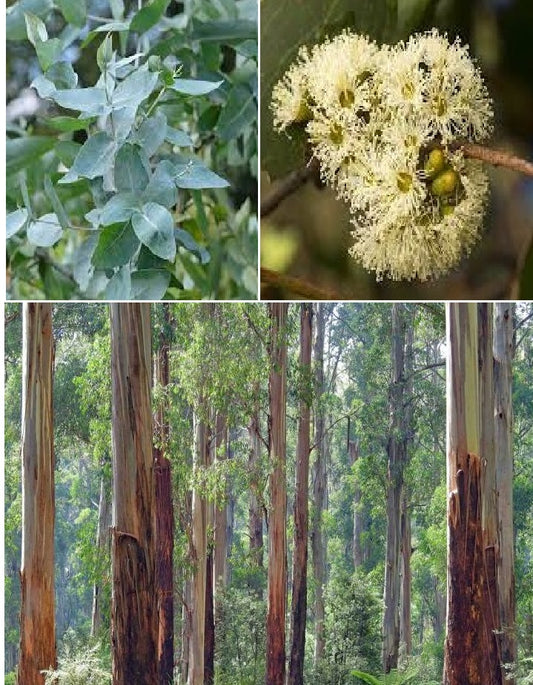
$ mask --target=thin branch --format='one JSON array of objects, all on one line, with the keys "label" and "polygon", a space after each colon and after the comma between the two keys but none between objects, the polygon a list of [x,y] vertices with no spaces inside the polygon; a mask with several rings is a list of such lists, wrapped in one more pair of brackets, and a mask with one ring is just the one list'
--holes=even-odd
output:
[{"label": "thin branch", "polygon": [[292,172],[279,181],[278,185],[274,189],[261,203],[260,210],[261,217],[265,217],[276,209],[284,199],[297,190],[318,172],[318,165],[315,161],[311,161],[307,166]]},{"label": "thin branch", "polygon": [[488,163],[494,166],[501,166],[522,173],[526,175],[533,176],[533,163],[507,152],[499,150],[495,150],[479,145],[465,142],[457,146],[462,149],[466,157],[477,159]]},{"label": "thin branch", "polygon": [[[326,436],[328,432],[330,432],[336,424],[337,424],[341,421],[347,418],[359,415],[361,409],[357,409],[343,415],[334,421],[335,422],[330,423],[324,431],[324,436]],[[309,454],[314,449],[318,446],[318,441],[311,445],[309,449]]]},{"label": "thin branch", "polygon": [[346,299],[342,295],[336,292],[322,289],[296,278],[282,275],[277,272],[261,267],[261,279],[264,283],[282,288],[302,297],[309,300],[330,300],[334,301]]}]

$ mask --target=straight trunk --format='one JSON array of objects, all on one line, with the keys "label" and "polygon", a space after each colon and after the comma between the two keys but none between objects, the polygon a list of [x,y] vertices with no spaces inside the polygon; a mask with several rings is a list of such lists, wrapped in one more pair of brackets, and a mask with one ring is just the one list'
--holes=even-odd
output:
[{"label": "straight trunk", "polygon": [[[514,354],[513,331],[513,305],[508,303],[495,303],[494,338],[494,402],[495,430],[496,478],[498,497],[498,529],[500,554],[498,560],[497,572],[499,596],[500,642],[501,660],[503,664],[515,664],[517,658],[515,634],[514,542],[513,523],[513,457],[512,446],[513,424],[512,391],[512,361]],[[504,682],[514,684],[515,679],[509,675]]]},{"label": "straight trunk", "polygon": [[492,314],[490,305],[467,303],[450,303],[448,307],[448,358],[447,381],[448,415],[447,419],[448,465],[447,473],[448,493],[448,588],[447,629],[445,644],[444,685],[501,685],[503,681],[497,643],[498,618],[494,610],[498,605],[496,582],[497,550],[492,539],[494,513],[494,482],[491,494],[490,462],[494,455],[482,453],[482,448],[491,450],[490,427],[493,423],[492,416],[487,426],[482,423],[487,421],[486,405],[492,388],[492,366],[487,357],[487,336],[492,340],[491,326]]},{"label": "straight trunk", "polygon": [[325,410],[322,404],[322,397],[325,392],[324,369],[324,350],[326,315],[326,307],[325,303],[319,303],[317,313],[317,330],[314,348],[316,403],[315,442],[316,447],[313,478],[313,514],[311,524],[311,538],[315,592],[314,615],[315,629],[314,665],[315,669],[324,656],[325,646],[324,620],[325,614],[324,594],[326,579],[326,545],[323,534],[322,525],[322,515],[326,505],[327,483],[326,458]]},{"label": "straight trunk", "polygon": [[150,308],[148,304],[122,304],[111,304],[112,413],[113,471],[112,586],[112,669],[114,685],[154,685],[157,681],[157,618],[155,573],[155,496],[152,469],[153,458],[151,400],[151,341]]},{"label": "straight trunk", "polygon": [[27,303],[23,305],[23,366],[22,429],[22,546],[21,573],[20,654],[17,679],[18,685],[45,685],[42,670],[56,667],[54,596],[54,523],[55,515],[53,425],[53,373],[54,345],[52,331],[52,306],[48,304]]},{"label": "straight trunk", "polygon": [[[207,504],[204,496],[195,488],[192,495],[192,552],[195,569],[192,581],[192,617],[188,679],[188,685],[204,685],[205,616],[206,598],[207,550]],[[207,464],[208,439],[206,423],[202,417],[205,413],[204,401],[200,400],[201,409],[194,417],[194,433],[195,437],[194,456],[194,468],[196,472]]]},{"label": "straight trunk", "polygon": [[[103,470],[100,483],[100,487],[98,517],[96,544],[98,555],[98,562],[99,576],[103,575],[105,561],[109,553],[110,543],[110,535],[109,531],[111,524],[111,500],[109,496],[109,478],[105,473],[106,466],[105,462],[102,466]],[[103,625],[103,604],[102,583],[95,583],[93,587],[93,598],[91,624],[91,636],[96,637],[102,629]],[[105,459],[108,461],[109,457]]]},{"label": "straight trunk", "polygon": [[170,333],[171,324],[169,306],[164,304],[164,322],[159,339],[159,349],[156,359],[155,380],[162,393],[162,398],[156,413],[156,423],[157,445],[154,449],[154,464],[156,507],[156,533],[157,539],[156,572],[158,624],[158,641],[157,645],[158,665],[158,685],[167,685],[172,682],[174,661],[174,623],[173,578],[174,521],[173,512],[172,485],[170,462],[165,456],[169,440],[169,427],[167,417],[167,401],[166,394],[170,379],[169,363]]},{"label": "straight trunk", "polygon": [[[257,400],[248,430],[250,438],[249,471],[251,480],[250,484],[249,503],[249,521],[250,551],[253,564],[258,568],[263,568],[263,513],[261,507],[259,493],[261,485],[260,474],[261,445],[259,413],[259,403]],[[262,595],[262,590],[260,582],[256,582],[255,589],[259,595]],[[259,398],[259,387],[256,385],[255,394],[256,398]]]},{"label": "straight trunk", "polygon": [[412,651],[411,601],[411,523],[409,510],[404,492],[402,499],[401,526],[401,584],[400,605],[401,609],[400,616],[400,643],[403,647],[406,655],[410,655]]},{"label": "straight trunk", "polygon": [[284,685],[285,677],[285,625],[287,570],[286,509],[287,504],[286,497],[285,464],[286,460],[286,371],[287,359],[286,326],[288,304],[282,303],[270,303],[269,308],[271,322],[270,345],[270,371],[269,386],[270,408],[270,497],[269,536],[268,597],[267,626],[267,648],[266,685]]},{"label": "straight trunk", "polygon": [[310,390],[312,334],[312,304],[301,304],[300,357],[300,370],[303,380],[301,392],[297,450],[296,483],[295,489],[294,522],[295,529],[294,537],[293,572],[291,625],[291,649],[288,685],[303,685],[303,680],[307,602],[308,517],[308,510],[310,435],[310,416],[311,394]]},{"label": "straight trunk", "polygon": [[181,631],[180,652],[180,678],[179,682],[183,684],[188,682],[189,665],[189,661],[191,645],[192,623],[192,584],[191,580],[185,580],[183,588],[182,621]]},{"label": "straight trunk", "polygon": [[[353,556],[354,570],[363,565],[364,556],[361,541],[361,536],[364,530],[364,523],[362,513],[360,509],[361,493],[360,488],[356,482],[354,490],[354,503],[353,526],[352,551]],[[348,446],[349,454],[349,460],[351,467],[355,464],[359,458],[359,448],[357,442],[349,440]]]},{"label": "straight trunk", "polygon": [[[214,581],[215,595],[216,597],[218,587],[224,589],[227,584],[227,492],[224,492],[224,497],[222,502],[215,502],[215,512],[214,531],[215,541],[214,545],[215,549],[214,556]],[[215,459],[217,462],[226,460],[227,454],[227,431],[226,418],[224,414],[218,413],[216,419],[216,437],[215,442],[216,448]],[[215,603],[215,616],[218,612],[216,610],[216,600]]]},{"label": "straight trunk", "polygon": [[412,349],[412,318],[404,304],[392,304],[392,346],[391,350],[392,370],[392,378],[389,394],[389,405],[390,423],[387,450],[388,463],[386,504],[387,524],[386,558],[385,569],[382,664],[385,674],[398,667],[400,637],[401,565],[402,518],[401,510],[404,482],[403,476],[408,457],[408,444],[411,438],[411,421],[412,399],[406,379],[410,374],[410,357]]}]

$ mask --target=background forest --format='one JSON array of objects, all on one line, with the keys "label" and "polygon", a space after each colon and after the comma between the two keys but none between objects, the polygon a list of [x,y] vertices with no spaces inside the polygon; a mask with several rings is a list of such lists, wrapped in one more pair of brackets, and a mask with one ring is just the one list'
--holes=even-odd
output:
[{"label": "background forest", "polygon": [[[441,683],[446,622],[446,489],[445,312],[443,304],[290,304],[277,336],[287,345],[286,466],[269,459],[267,447],[280,430],[272,394],[279,366],[273,355],[271,304],[168,304],[151,306],[154,367],[152,400],[156,452],[169,459],[174,530],[172,597],[174,604],[174,683],[212,682],[221,685],[253,685],[265,682],[267,645],[274,648],[267,612],[267,576],[284,567],[272,537],[275,525],[286,524],[283,510],[275,504],[287,486],[287,602],[285,607],[288,671],[303,663],[304,682],[337,685],[361,682],[352,671],[385,674],[378,682],[430,684]],[[110,548],[111,502],[111,353],[109,307],[102,305],[53,305],[55,356],[53,390],[55,455],[55,608],[59,669],[68,683],[110,682],[111,567]],[[533,682],[533,415],[533,306],[513,305],[514,514],[518,663],[513,676],[520,685]],[[21,528],[21,462],[22,306],[8,303],[5,310],[5,536],[6,683],[14,682],[19,647]],[[386,559],[400,579],[399,648],[387,665],[391,624],[383,605],[387,590]],[[212,642],[189,620],[200,611],[196,593],[201,586],[205,594],[205,625],[213,628]],[[306,408],[310,409],[309,478],[299,456]],[[302,496],[309,507],[309,561],[301,563],[302,537]],[[390,462],[393,444],[399,445],[401,479],[395,505]],[[302,587],[301,568],[307,569],[307,607],[295,589]],[[394,529],[400,533],[395,558],[389,543]],[[305,321],[312,318],[313,337],[304,342]],[[208,524],[198,529],[198,512],[204,512]],[[160,369],[167,354],[168,378]],[[196,680],[199,660],[202,664],[202,680]],[[306,347],[312,359],[301,357]]]}]

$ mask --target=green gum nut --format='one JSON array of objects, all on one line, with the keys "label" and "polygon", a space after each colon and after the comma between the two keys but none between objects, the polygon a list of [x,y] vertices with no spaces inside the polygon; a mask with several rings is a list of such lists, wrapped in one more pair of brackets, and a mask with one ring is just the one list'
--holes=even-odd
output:
[{"label": "green gum nut", "polygon": [[451,215],[454,211],[455,209],[456,208],[452,205],[445,204],[441,206],[440,210],[443,217]]},{"label": "green gum nut", "polygon": [[301,99],[299,104],[298,109],[294,118],[294,123],[305,123],[309,121],[313,118],[312,112],[308,106],[306,98],[305,97]]},{"label": "green gum nut", "polygon": [[434,178],[431,184],[431,191],[433,195],[441,197],[442,196],[450,195],[454,192],[458,185],[459,179],[458,175],[452,168],[447,168]]},{"label": "green gum nut", "polygon": [[437,148],[430,151],[424,166],[424,170],[430,180],[435,178],[445,167],[445,159],[444,154],[442,150]]}]

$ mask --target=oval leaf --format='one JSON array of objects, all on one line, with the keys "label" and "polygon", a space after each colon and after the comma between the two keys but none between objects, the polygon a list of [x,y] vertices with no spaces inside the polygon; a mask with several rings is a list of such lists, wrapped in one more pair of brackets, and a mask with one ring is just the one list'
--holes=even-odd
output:
[{"label": "oval leaf", "polygon": [[6,218],[6,237],[9,238],[16,234],[25,224],[28,218],[28,213],[26,209],[22,208],[8,214]]},{"label": "oval leaf", "polygon": [[224,81],[223,80],[216,82],[188,79],[184,79],[176,78],[171,88],[180,93],[188,95],[204,95],[213,91],[220,87]]},{"label": "oval leaf", "polygon": [[170,261],[174,260],[176,253],[176,245],[174,235],[174,224],[172,216],[166,208],[153,202],[148,202],[142,207],[142,212],[138,212],[133,215],[132,220],[133,227],[138,238],[145,245],[157,256]]},{"label": "oval leaf", "polygon": [[27,236],[30,243],[40,247],[50,247],[60,240],[63,234],[63,230],[55,214],[49,213],[30,223],[27,230]]}]

